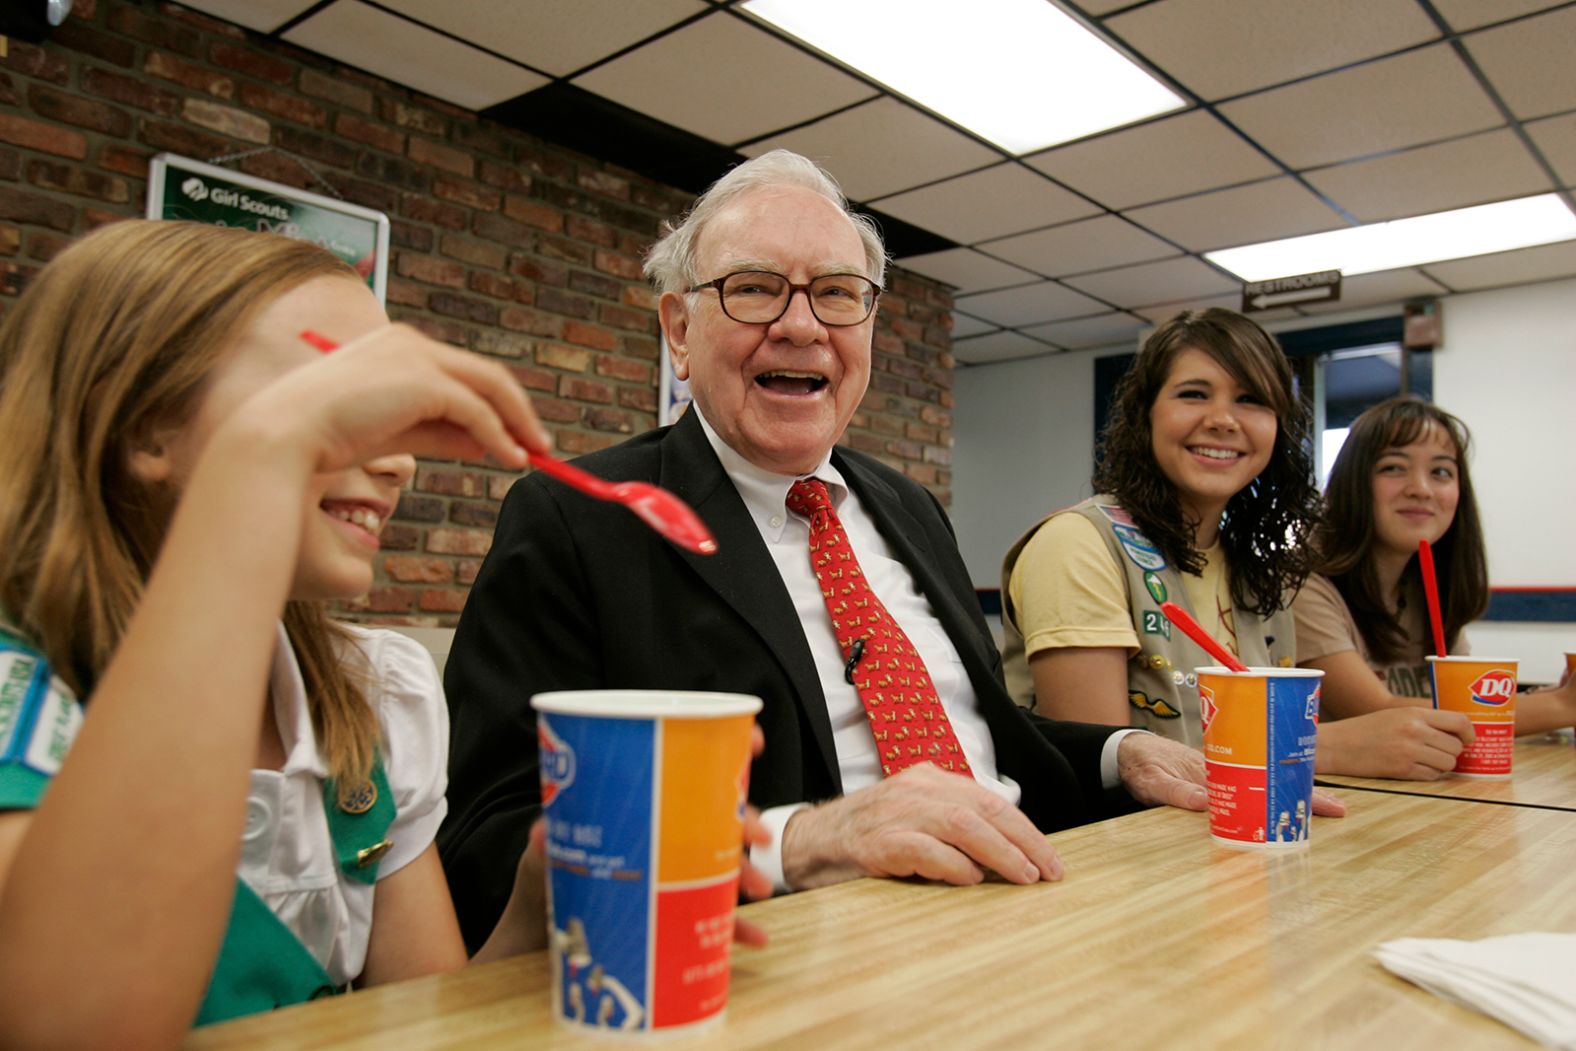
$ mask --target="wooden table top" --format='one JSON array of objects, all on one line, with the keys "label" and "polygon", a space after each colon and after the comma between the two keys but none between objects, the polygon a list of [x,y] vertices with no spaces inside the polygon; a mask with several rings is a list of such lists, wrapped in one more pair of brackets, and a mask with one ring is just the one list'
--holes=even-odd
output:
[{"label": "wooden table top", "polygon": [[1489,780],[1455,777],[1428,782],[1373,779],[1319,775],[1319,784],[1373,791],[1442,797],[1446,798],[1545,807],[1576,811],[1576,749],[1568,735],[1556,733],[1517,739],[1514,745],[1511,779]]},{"label": "wooden table top", "polygon": [[[1340,792],[1352,811],[1346,819],[1316,821],[1309,849],[1289,853],[1243,852],[1211,844],[1204,815],[1160,808],[1052,836],[1069,870],[1063,883],[1020,887],[995,882],[965,889],[904,881],[864,880],[748,905],[748,915],[771,931],[769,948],[736,951],[729,1015],[716,1029],[678,1042],[700,1048],[1091,1047],[1380,1047],[1392,1051],[1534,1046],[1513,1030],[1386,973],[1370,954],[1379,942],[1402,936],[1471,938],[1533,930],[1576,931],[1576,815],[1553,809],[1477,806],[1395,794]],[[550,1016],[548,954],[535,955],[367,991],[195,1031],[184,1046],[191,1051],[268,1047],[387,1051],[421,1048],[607,1048],[609,1040],[562,1026]]]}]

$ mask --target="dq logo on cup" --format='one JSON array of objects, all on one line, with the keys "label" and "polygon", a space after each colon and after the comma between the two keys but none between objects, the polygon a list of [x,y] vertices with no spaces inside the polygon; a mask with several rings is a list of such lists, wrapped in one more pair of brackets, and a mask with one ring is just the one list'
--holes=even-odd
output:
[{"label": "dq logo on cup", "polygon": [[1517,661],[1504,659],[1468,657],[1431,657],[1429,661],[1434,708],[1462,712],[1471,720],[1476,737],[1457,757],[1454,773],[1461,776],[1487,778],[1505,778],[1512,773],[1517,675]]},{"label": "dq logo on cup", "polygon": [[1473,701],[1478,704],[1496,707],[1503,706],[1513,698],[1516,688],[1516,677],[1513,673],[1498,669],[1485,673],[1470,685],[1469,692]]},{"label": "dq logo on cup", "polygon": [[538,737],[541,768],[542,796],[543,806],[549,806],[559,793],[573,782],[575,770],[575,756],[573,750],[554,733],[546,720],[538,720]]},{"label": "dq logo on cup", "polygon": [[1300,669],[1253,669],[1247,673],[1233,673],[1223,668],[1199,668],[1198,675],[1212,838],[1234,846],[1290,847],[1308,843],[1319,695],[1322,672]]},{"label": "dq logo on cup", "polygon": [[667,1030],[718,1017],[726,1002],[748,770],[750,728],[760,700],[738,695],[645,691],[585,691],[537,695],[539,752],[549,868],[548,888],[556,1006],[564,1022],[633,1031]]}]

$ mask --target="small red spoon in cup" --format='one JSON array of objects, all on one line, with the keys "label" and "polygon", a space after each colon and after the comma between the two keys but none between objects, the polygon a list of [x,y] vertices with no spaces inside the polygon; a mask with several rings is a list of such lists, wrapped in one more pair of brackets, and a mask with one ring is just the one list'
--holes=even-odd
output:
[{"label": "small red spoon in cup", "polygon": [[1248,668],[1235,656],[1204,629],[1185,609],[1170,601],[1161,603],[1161,610],[1169,620],[1224,666],[1234,672],[1247,672]]},{"label": "small red spoon in cup", "polygon": [[[623,504],[660,535],[682,548],[703,555],[715,554],[717,543],[708,528],[692,508],[674,493],[655,485],[638,481],[609,482],[552,456],[527,450],[527,456],[533,466],[591,497]],[[312,330],[300,332],[300,339],[326,353],[338,348],[337,343]]]}]

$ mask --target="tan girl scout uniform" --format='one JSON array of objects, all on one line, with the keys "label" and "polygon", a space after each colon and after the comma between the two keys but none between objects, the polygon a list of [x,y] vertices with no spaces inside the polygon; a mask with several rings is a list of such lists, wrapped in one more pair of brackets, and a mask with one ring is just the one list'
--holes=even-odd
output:
[{"label": "tan girl scout uniform", "polygon": [[[1120,646],[1128,650],[1127,678],[1130,724],[1199,748],[1202,740],[1195,668],[1218,663],[1170,624],[1158,607],[1167,600],[1181,605],[1250,666],[1292,666],[1295,642],[1292,615],[1284,608],[1266,619],[1232,606],[1226,569],[1216,549],[1202,578],[1179,574],[1111,496],[1097,496],[1044,519],[1021,537],[1005,556],[1002,581],[1004,671],[1010,693],[1022,706],[1033,707],[1035,694],[1027,656],[1052,648]],[[1064,515],[1083,520],[1056,524],[1057,543],[1058,580],[1015,572],[1027,546],[1041,530]],[[1037,596],[1053,595],[1058,605],[1076,610],[1066,625],[1022,624],[1022,610]]]},{"label": "tan girl scout uniform", "polygon": [[[446,809],[447,712],[430,658],[418,644],[396,633],[355,629],[356,644],[377,672],[367,689],[385,734],[372,782],[342,789],[330,780],[317,749],[298,666],[280,626],[270,681],[270,693],[287,757],[282,770],[252,770],[235,896],[230,921],[196,1025],[212,1023],[341,991],[362,971],[369,937],[375,882],[414,860],[432,842]],[[0,809],[34,809],[59,769],[83,719],[82,706],[50,671],[47,661],[23,640],[0,630]]]}]

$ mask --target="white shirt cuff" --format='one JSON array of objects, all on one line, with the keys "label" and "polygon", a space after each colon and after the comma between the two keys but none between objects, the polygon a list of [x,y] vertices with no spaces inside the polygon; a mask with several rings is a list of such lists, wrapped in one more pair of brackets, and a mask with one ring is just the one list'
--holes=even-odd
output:
[{"label": "white shirt cuff", "polygon": [[798,803],[766,809],[760,815],[760,820],[771,835],[770,842],[764,846],[751,846],[749,859],[752,865],[771,881],[774,894],[789,893],[794,889],[786,884],[781,851],[784,831],[790,818],[798,811],[810,807],[810,803]]},{"label": "white shirt cuff", "polygon": [[1100,763],[1100,774],[1103,789],[1119,788],[1121,784],[1118,762],[1118,751],[1121,740],[1129,734],[1150,732],[1136,728],[1126,728],[1117,731],[1109,736],[1103,745]]}]

